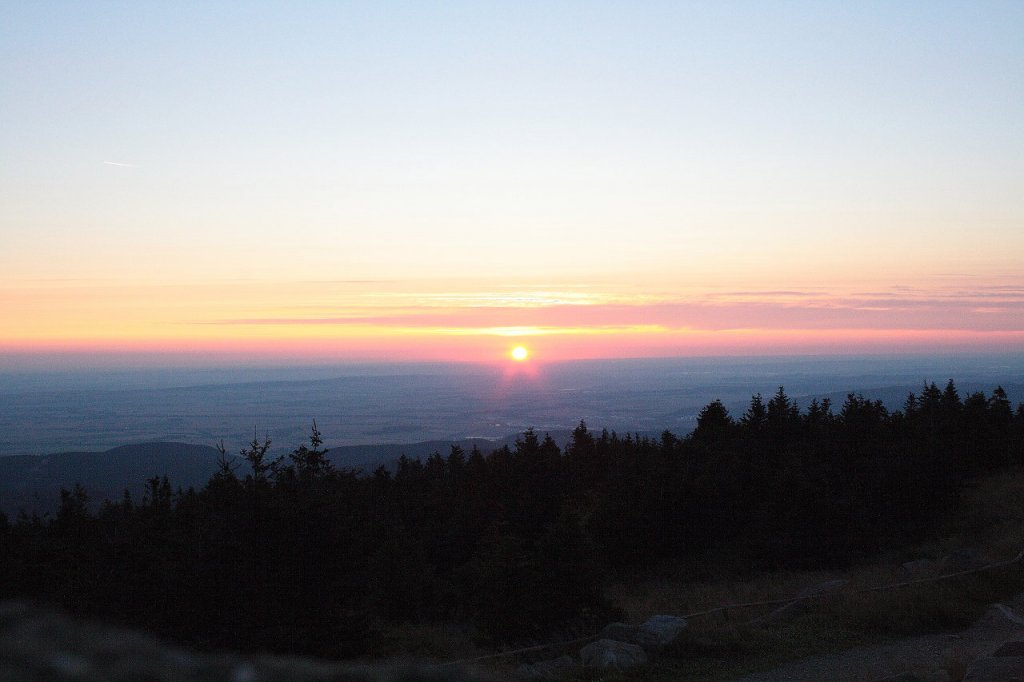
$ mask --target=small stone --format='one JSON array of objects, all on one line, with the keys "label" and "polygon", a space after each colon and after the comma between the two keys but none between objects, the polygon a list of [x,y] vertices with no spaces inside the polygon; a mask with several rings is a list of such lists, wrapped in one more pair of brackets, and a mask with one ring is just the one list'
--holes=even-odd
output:
[{"label": "small stone", "polygon": [[584,646],[579,653],[583,665],[587,667],[625,669],[645,664],[648,660],[647,653],[638,645],[614,640],[602,639]]}]

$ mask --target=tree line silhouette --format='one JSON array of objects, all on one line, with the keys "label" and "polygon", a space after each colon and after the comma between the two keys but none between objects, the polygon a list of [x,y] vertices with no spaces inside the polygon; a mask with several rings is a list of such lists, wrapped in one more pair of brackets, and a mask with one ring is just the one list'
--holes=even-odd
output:
[{"label": "tree line silhouette", "polygon": [[901,411],[852,393],[836,411],[828,400],[813,400],[804,412],[780,389],[766,401],[758,394],[737,419],[717,400],[702,408],[693,431],[682,438],[666,430],[660,438],[592,431],[581,421],[564,448],[530,429],[514,444],[488,453],[456,447],[422,461],[401,457],[393,471],[382,467],[367,475],[333,466],[314,421],[309,443],[282,457],[270,457],[270,439],[255,439],[233,459],[222,448],[219,468],[202,490],[175,490],[166,478],[151,478],[141,500],[107,501],[94,513],[81,486],[61,492],[60,508],[53,517],[0,518],[0,597],[30,597],[82,613],[141,627],[197,646],[349,657],[378,652],[382,627],[400,623],[445,621],[463,624],[490,642],[511,642],[597,627],[616,616],[602,592],[609,575],[643,571],[664,560],[708,557],[736,572],[782,567],[837,567],[925,537],[957,506],[961,485],[971,476],[1024,462],[1024,404],[1014,411],[1002,388],[961,398],[952,380],[942,391],[933,383],[910,395]]}]

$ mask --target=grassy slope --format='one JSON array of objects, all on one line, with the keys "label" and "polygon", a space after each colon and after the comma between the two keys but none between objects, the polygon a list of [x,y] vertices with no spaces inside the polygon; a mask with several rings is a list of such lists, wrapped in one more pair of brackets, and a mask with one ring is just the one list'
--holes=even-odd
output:
[{"label": "grassy slope", "polygon": [[655,613],[689,614],[718,605],[784,598],[823,582],[839,578],[850,581],[842,590],[815,602],[800,615],[769,627],[750,626],[750,621],[771,608],[737,610],[726,614],[692,618],[687,636],[647,668],[623,674],[579,672],[568,679],[640,680],[731,679],[748,672],[769,669],[786,661],[912,635],[963,629],[976,620],[990,604],[1021,592],[1023,568],[1019,565],[934,583],[881,592],[856,593],[860,589],[906,581],[909,576],[899,568],[906,561],[929,558],[935,563],[910,577],[923,577],[950,572],[938,562],[955,549],[974,548],[987,563],[1010,559],[1024,548],[1024,470],[1019,468],[976,480],[965,490],[959,512],[947,521],[936,539],[843,571],[763,574],[745,581],[707,579],[708,567],[678,566],[661,568],[659,576],[617,584],[611,592],[615,602],[628,613],[630,622],[638,622]]}]

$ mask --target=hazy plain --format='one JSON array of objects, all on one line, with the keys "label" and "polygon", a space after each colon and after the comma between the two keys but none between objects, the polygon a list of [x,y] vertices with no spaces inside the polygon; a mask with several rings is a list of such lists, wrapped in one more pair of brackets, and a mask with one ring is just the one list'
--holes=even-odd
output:
[{"label": "hazy plain", "polygon": [[811,397],[829,396],[839,403],[848,392],[859,392],[898,408],[909,390],[919,390],[923,382],[955,379],[962,393],[1003,385],[1015,402],[1024,398],[1024,355],[976,355],[968,356],[746,357],[585,361],[510,367],[460,364],[329,365],[310,367],[173,368],[3,371],[0,375],[0,455],[32,454],[105,449],[129,443],[175,441],[209,445],[224,441],[229,450],[236,450],[257,435],[271,437],[278,448],[290,450],[305,440],[314,418],[329,445],[412,442],[473,437],[502,438],[532,426],[542,431],[571,429],[583,418],[591,428],[644,433],[689,432],[699,409],[712,399],[721,398],[738,417],[754,392],[771,395],[780,385],[805,408]]}]

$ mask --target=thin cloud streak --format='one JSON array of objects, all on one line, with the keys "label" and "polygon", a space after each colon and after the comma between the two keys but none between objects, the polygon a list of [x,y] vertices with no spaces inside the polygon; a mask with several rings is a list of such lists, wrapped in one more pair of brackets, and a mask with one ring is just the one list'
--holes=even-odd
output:
[{"label": "thin cloud streak", "polygon": [[557,328],[589,328],[653,326],[660,328],[717,331],[744,328],[767,330],[808,329],[831,329],[1024,331],[1024,297],[1001,296],[995,301],[989,296],[961,297],[907,297],[905,291],[902,298],[836,297],[820,296],[799,301],[701,299],[639,304],[603,303],[503,306],[454,306],[428,309],[398,306],[388,309],[377,308],[378,313],[352,310],[339,314],[236,318],[200,322],[209,325],[298,326],[360,326],[465,329],[526,327]]}]

